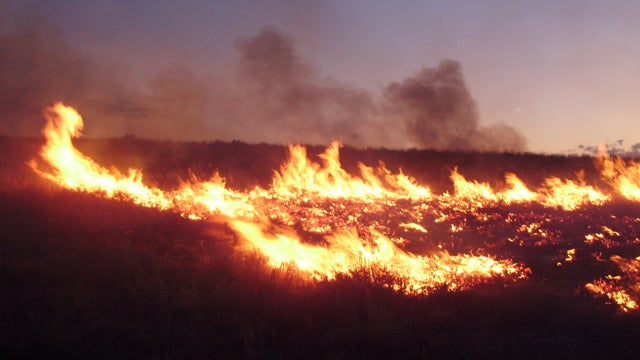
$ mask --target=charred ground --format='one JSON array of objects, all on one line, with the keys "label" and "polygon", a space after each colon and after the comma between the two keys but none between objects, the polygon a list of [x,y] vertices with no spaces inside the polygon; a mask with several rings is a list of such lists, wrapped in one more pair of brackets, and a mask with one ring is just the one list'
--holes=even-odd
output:
[{"label": "charred ground", "polygon": [[[557,256],[567,247],[579,247],[580,230],[595,220],[618,214],[640,216],[638,205],[619,200],[605,207],[585,210],[556,225],[573,243],[534,247],[535,238],[522,238],[526,246],[499,245],[512,256],[526,260],[533,271],[531,279],[505,287],[498,281],[459,293],[439,292],[426,297],[401,295],[382,286],[386,273],[372,269],[334,280],[310,285],[300,282],[294,269],[270,270],[258,254],[242,254],[235,251],[236,235],[222,224],[189,221],[176,214],[142,208],[126,203],[63,190],[38,178],[24,163],[35,156],[43,140],[0,137],[1,162],[0,279],[1,288],[0,305],[1,352],[18,357],[113,357],[158,358],[212,357],[415,358],[559,358],[606,357],[637,358],[640,354],[636,333],[640,323],[638,314],[620,314],[614,306],[587,293],[580,284],[601,275],[617,271],[588,257],[556,268],[542,259]],[[216,169],[233,189],[246,189],[269,185],[273,172],[287,159],[286,147],[238,143],[173,143],[126,138],[106,140],[77,140],[77,147],[101,164],[121,168],[142,168],[146,182],[169,188],[192,175],[206,180]],[[517,154],[494,154],[421,151],[360,150],[345,148],[340,151],[344,169],[355,172],[358,161],[375,166],[380,159],[393,171],[399,168],[436,192],[451,191],[450,172],[455,166],[468,178],[500,185],[505,172],[514,172],[526,183],[536,186],[549,176],[572,178],[582,169],[589,183],[604,187],[592,158]],[[617,255],[637,256],[639,247],[634,244],[615,249]],[[610,255],[615,251],[603,246],[588,249]],[[545,217],[562,216],[552,210],[544,210]],[[324,150],[320,147],[310,147],[311,157]],[[488,216],[502,210],[487,209]],[[469,226],[482,227],[468,218]],[[446,236],[437,232],[429,236]]]}]

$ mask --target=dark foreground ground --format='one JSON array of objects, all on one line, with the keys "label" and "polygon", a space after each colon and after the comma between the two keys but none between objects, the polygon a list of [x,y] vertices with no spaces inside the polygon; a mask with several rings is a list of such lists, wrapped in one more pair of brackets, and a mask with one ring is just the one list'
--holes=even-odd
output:
[{"label": "dark foreground ground", "polygon": [[[0,205],[0,355],[4,358],[421,358],[640,358],[640,316],[618,313],[615,308],[563,281],[535,278],[512,285],[488,284],[470,291],[454,293],[439,292],[427,297],[404,296],[377,285],[377,274],[360,271],[336,281],[311,285],[301,283],[291,269],[276,271],[267,268],[258,255],[234,252],[235,236],[224,224],[187,221],[176,215],[83,194],[66,192],[35,178],[23,163],[37,152],[39,141],[1,139],[2,151]],[[112,161],[144,168],[151,181],[159,184],[176,182],[172,172],[206,172],[215,167],[237,187],[268,183],[272,170],[284,161],[285,151],[279,147],[253,147],[242,144],[193,144],[185,146],[169,143],[142,143],[132,139],[119,141],[112,148],[109,142],[80,143],[101,163],[117,150],[122,152]],[[484,180],[469,173],[484,168],[496,169],[498,179],[503,168],[511,167],[519,174],[534,163],[541,174],[562,176],[580,166],[593,173],[585,159],[556,157],[444,154],[437,162],[435,153],[352,153],[369,164],[368,157],[382,158],[388,165],[399,164],[418,179],[444,177],[457,160],[462,172],[470,178]],[[393,157],[404,160],[392,164]]]}]

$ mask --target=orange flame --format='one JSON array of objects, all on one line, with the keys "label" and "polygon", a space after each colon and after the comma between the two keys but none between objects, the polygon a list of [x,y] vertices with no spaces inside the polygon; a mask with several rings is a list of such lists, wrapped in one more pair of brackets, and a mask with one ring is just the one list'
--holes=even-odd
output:
[{"label": "orange flame", "polygon": [[452,171],[451,178],[454,184],[455,194],[455,198],[464,199],[476,203],[481,206],[487,202],[494,202],[498,200],[498,197],[487,183],[480,183],[476,181],[467,181],[462,175],[458,173],[457,168]]},{"label": "orange flame", "polygon": [[511,173],[505,173],[505,181],[510,188],[503,193],[502,197],[507,204],[514,203],[532,202],[537,200],[539,197],[539,195],[529,190],[526,186],[515,174]]},{"label": "orange flame", "polygon": [[565,210],[574,210],[584,205],[601,205],[610,200],[610,196],[604,194],[593,187],[586,185],[579,174],[579,181],[575,182],[571,180],[562,180],[556,177],[548,178],[545,183],[546,187],[543,191],[545,195],[542,205],[550,207],[559,207]]},{"label": "orange flame", "polygon": [[[425,256],[404,251],[398,244],[406,244],[406,239],[385,233],[387,227],[376,221],[362,222],[363,215],[380,215],[402,202],[408,217],[396,227],[424,239],[429,232],[422,220],[424,212],[440,203],[445,209],[462,205],[463,211],[472,211],[488,204],[537,202],[545,206],[571,211],[586,205],[602,205],[611,198],[583,181],[580,173],[577,181],[548,178],[541,189],[532,192],[515,174],[505,174],[506,189],[497,193],[486,183],[466,180],[455,168],[451,176],[456,194],[433,195],[429,189],[403,173],[393,174],[381,163],[376,169],[359,163],[360,176],[353,176],[342,168],[339,158],[339,144],[335,141],[320,156],[321,163],[310,161],[303,146],[289,146],[290,158],[274,175],[272,185],[269,189],[257,188],[249,192],[238,192],[226,188],[224,179],[216,174],[207,182],[194,179],[174,190],[168,191],[144,185],[140,170],[130,169],[126,175],[115,169],[105,169],[73,147],[72,138],[80,136],[83,125],[82,117],[71,107],[58,103],[44,110],[47,123],[43,131],[46,141],[39,154],[43,161],[32,160],[29,164],[39,175],[68,189],[92,193],[162,210],[171,210],[191,219],[203,219],[217,213],[241,239],[240,247],[245,250],[256,249],[265,256],[269,265],[278,268],[289,264],[298,268],[303,276],[318,280],[330,280],[363,267],[381,269],[394,279],[387,285],[398,291],[414,294],[427,294],[436,288],[463,290],[488,279],[499,277],[514,280],[525,278],[530,270],[512,261],[465,254],[450,255],[447,251],[438,251]],[[604,295],[619,305],[623,311],[638,310],[640,298],[640,257],[630,260],[612,257],[626,277],[610,276],[585,285],[591,293]],[[640,164],[602,156],[599,160],[604,177],[624,198],[640,201]],[[522,226],[518,231],[547,236],[537,223]],[[321,244],[311,244],[307,238],[308,234],[318,234],[323,238]],[[450,223],[452,233],[464,231],[464,224]],[[568,249],[565,261],[575,261],[575,249]],[[434,212],[441,215],[433,221],[439,223],[448,219],[446,212]],[[605,237],[600,233],[585,236],[585,242],[594,241],[595,236]],[[620,234],[604,226],[602,231],[611,236]]]},{"label": "orange flame", "polygon": [[[338,144],[334,142],[321,156],[322,164],[314,163],[307,158],[305,147],[290,146],[290,158],[275,175],[271,189],[258,188],[248,193],[233,191],[225,187],[225,180],[216,175],[208,182],[192,181],[171,192],[143,185],[141,171],[130,170],[128,175],[103,168],[74,148],[71,139],[79,135],[83,125],[81,116],[71,107],[58,103],[46,110],[47,123],[43,132],[47,140],[40,153],[45,165],[34,160],[30,164],[38,174],[68,189],[93,193],[163,210],[175,211],[191,219],[202,219],[214,214],[222,216],[242,241],[242,249],[256,248],[265,256],[271,266],[278,267],[284,264],[293,264],[303,273],[314,279],[334,279],[337,274],[346,274],[362,266],[372,266],[384,269],[397,279],[390,286],[397,290],[412,293],[427,293],[433,288],[443,286],[450,290],[465,289],[484,279],[495,277],[503,277],[515,280],[525,277],[528,270],[509,260],[496,260],[488,256],[450,255],[444,251],[426,256],[412,254],[401,249],[386,235],[376,228],[376,223],[365,225],[360,223],[358,211],[369,212],[384,211],[385,207],[397,207],[394,198],[418,202],[416,209],[424,208],[432,195],[429,188],[417,184],[415,180],[401,173],[393,174],[382,165],[375,169],[360,164],[361,177],[354,177],[342,169],[339,159]],[[301,224],[305,232],[323,234],[326,245],[312,245],[303,241],[303,236],[290,225]],[[339,227],[329,219],[329,223],[320,220],[333,211],[352,212],[345,216],[347,227]],[[323,199],[341,199],[341,203],[329,204],[329,211],[319,206]],[[421,224],[405,225],[423,234],[428,231]],[[411,215],[412,221],[420,221],[420,213]],[[301,201],[307,201],[312,205],[304,207]],[[393,239],[401,244],[404,239]]]},{"label": "orange flame", "polygon": [[83,125],[83,120],[76,110],[61,103],[57,103],[45,111],[45,115],[48,120],[43,132],[47,141],[39,153],[51,168],[50,172],[40,169],[35,161],[30,162],[31,167],[44,177],[70,189],[82,191],[101,193],[110,198],[118,195],[123,196],[131,200],[136,204],[166,209],[171,206],[170,201],[164,197],[163,193],[157,189],[152,189],[142,184],[142,175],[139,171],[131,169],[126,177],[114,169],[110,171],[100,166],[74,148],[71,139],[80,136]]},{"label": "orange flame", "polygon": [[298,145],[289,147],[290,158],[288,162],[281,166],[280,171],[275,173],[272,186],[272,190],[281,196],[316,195],[333,198],[348,198],[373,199],[385,197],[390,198],[428,199],[431,195],[430,189],[417,185],[413,179],[401,173],[392,175],[381,163],[377,171],[360,163],[361,178],[355,177],[346,172],[341,166],[339,158],[339,143],[334,141],[320,156],[323,164],[318,164],[308,160],[305,147]]},{"label": "orange flame", "polygon": [[639,310],[640,296],[640,256],[633,259],[625,259],[619,256],[612,256],[611,259],[619,268],[624,273],[624,277],[608,275],[603,279],[598,279],[585,285],[586,289],[595,294],[605,296],[611,301],[617,304],[620,310],[624,312]]},{"label": "orange flame", "polygon": [[640,201],[640,163],[632,161],[627,162],[621,158],[617,157],[610,157],[605,153],[601,153],[598,158],[602,177],[607,181],[626,199],[638,202]]},{"label": "orange flame", "polygon": [[325,237],[328,246],[315,246],[303,243],[297,234],[288,228],[270,229],[264,224],[239,220],[232,220],[229,225],[236,231],[251,245],[267,256],[270,264],[275,267],[291,264],[318,280],[334,279],[337,274],[346,274],[363,266],[373,266],[383,269],[399,281],[391,285],[397,290],[412,294],[428,294],[432,289],[444,287],[450,290],[462,290],[480,280],[500,276],[508,276],[525,277],[526,272],[523,267],[508,261],[498,261],[486,256],[459,255],[452,256],[445,252],[428,257],[420,256],[405,252],[396,246],[389,238],[375,231],[370,232],[372,236],[369,242],[361,239],[355,230],[344,230]]},{"label": "orange flame", "polygon": [[455,200],[463,201],[472,208],[484,206],[501,201],[508,204],[517,203],[538,202],[547,207],[558,207],[568,211],[575,210],[585,205],[601,205],[610,200],[610,196],[604,194],[593,187],[585,184],[581,179],[583,175],[579,173],[577,182],[570,180],[564,180],[554,177],[546,179],[544,187],[535,192],[530,191],[515,174],[509,173],[505,174],[505,181],[509,188],[502,192],[495,192],[489,184],[466,180],[455,168],[451,175],[455,191]]}]

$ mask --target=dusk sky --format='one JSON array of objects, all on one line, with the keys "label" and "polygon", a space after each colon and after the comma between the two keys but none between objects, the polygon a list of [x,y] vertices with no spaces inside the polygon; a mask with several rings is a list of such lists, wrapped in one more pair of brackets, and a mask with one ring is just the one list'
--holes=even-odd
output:
[{"label": "dusk sky", "polygon": [[27,4],[34,4],[44,18],[61,29],[67,41],[84,53],[116,63],[141,80],[165,67],[179,64],[211,78],[227,73],[238,60],[237,39],[254,36],[266,25],[272,25],[293,38],[296,54],[322,76],[371,93],[374,98],[380,96],[387,85],[413,76],[424,67],[436,67],[443,59],[453,59],[460,64],[469,92],[478,105],[480,124],[503,123],[517,129],[526,137],[529,151],[538,152],[562,152],[582,145],[593,145],[624,139],[628,146],[640,141],[640,1],[605,1],[571,0],[546,2],[506,0],[444,1],[302,0],[226,1],[204,0],[69,0],[43,1],[4,1],[5,7],[14,14]]}]

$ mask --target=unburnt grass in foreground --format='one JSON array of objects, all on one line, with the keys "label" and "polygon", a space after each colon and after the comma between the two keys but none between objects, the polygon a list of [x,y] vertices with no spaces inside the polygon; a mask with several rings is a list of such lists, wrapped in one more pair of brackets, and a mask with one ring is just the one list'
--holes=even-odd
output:
[{"label": "unburnt grass in foreground", "polygon": [[[27,357],[148,357],[159,358],[212,357],[417,358],[457,357],[516,358],[638,357],[640,350],[636,333],[640,320],[635,312],[623,312],[604,297],[595,297],[583,285],[608,274],[621,275],[620,268],[605,260],[614,255],[632,258],[638,255],[638,226],[626,221],[640,217],[638,204],[621,200],[572,212],[535,205],[503,205],[476,209],[472,212],[449,211],[445,227],[430,214],[416,224],[428,227],[428,235],[412,232],[402,233],[409,243],[397,245],[415,253],[434,251],[444,244],[451,253],[481,252],[515,260],[531,270],[526,279],[514,282],[495,277],[462,291],[452,291],[444,284],[425,295],[405,294],[388,286],[398,280],[387,269],[370,266],[355,268],[328,281],[309,281],[292,266],[273,268],[259,251],[239,251],[240,235],[214,216],[196,221],[186,219],[177,212],[140,207],[121,200],[64,190],[39,178],[24,164],[37,153],[41,141],[3,139],[5,159],[2,168],[4,186],[0,195],[1,227],[0,260],[2,353]],[[146,181],[168,189],[191,172],[206,173],[217,167],[233,189],[245,189],[269,184],[272,174],[286,159],[286,148],[262,145],[228,144],[180,144],[123,139],[107,141],[85,141],[77,144],[101,164],[128,167],[142,166]],[[398,166],[436,191],[434,185],[454,190],[447,177],[455,166],[471,179],[498,182],[505,167],[523,177],[532,163],[540,174],[525,175],[525,183],[536,183],[535,178],[585,169],[590,180],[598,181],[592,163],[580,158],[479,154],[439,154],[428,152],[357,151],[346,149],[344,167],[355,173],[355,160],[375,165],[369,158],[382,159],[391,167]],[[391,228],[401,221],[402,211],[385,217],[373,211],[366,220]],[[313,232],[297,222],[298,230],[315,242]],[[619,235],[609,235],[600,227],[606,226]],[[573,248],[574,260],[566,259]]]}]

